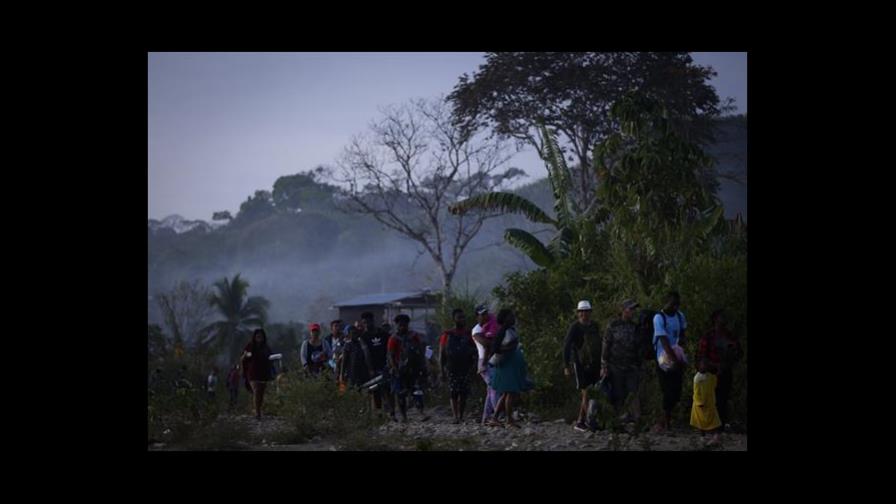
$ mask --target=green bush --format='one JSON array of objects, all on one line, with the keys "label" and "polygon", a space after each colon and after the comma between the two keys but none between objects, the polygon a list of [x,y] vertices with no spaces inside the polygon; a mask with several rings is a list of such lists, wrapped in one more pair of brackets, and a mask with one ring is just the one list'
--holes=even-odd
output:
[{"label": "green bush", "polygon": [[281,385],[279,393],[272,390],[271,397],[271,411],[289,421],[295,438],[307,441],[317,436],[339,438],[354,432],[364,431],[382,424],[382,420],[373,415],[370,409],[370,396],[366,393],[349,388],[343,395],[339,395],[336,382],[327,376],[315,378],[306,378],[291,372],[287,382]]},{"label": "green bush", "polygon": [[[558,410],[569,411],[567,419],[577,411],[578,399],[570,378],[563,374],[562,346],[568,326],[575,320],[576,302],[581,299],[589,299],[593,307],[592,319],[599,324],[602,336],[607,325],[618,313],[620,300],[632,295],[646,308],[659,309],[666,291],[677,287],[682,296],[682,310],[688,318],[689,326],[686,350],[691,361],[696,353],[698,339],[709,327],[709,316],[715,308],[725,308],[730,327],[739,338],[746,354],[747,346],[746,313],[746,258],[742,256],[713,257],[707,254],[696,257],[679,270],[671,271],[668,276],[669,283],[651,287],[649,296],[639,296],[631,291],[621,292],[610,287],[612,271],[590,274],[570,261],[550,270],[542,270],[508,275],[504,284],[493,291],[502,304],[513,309],[517,315],[521,342],[529,369],[538,387],[529,394],[531,406],[541,413],[555,415]],[[746,424],[746,358],[735,369],[729,409],[733,420]],[[648,419],[652,419],[662,403],[653,362],[645,362],[642,396],[642,411]],[[695,372],[692,361],[684,379],[681,405],[676,411],[677,421],[688,422],[691,385]]]},{"label": "green bush", "polygon": [[[666,292],[677,289],[682,297],[682,310],[689,320],[685,350],[693,361],[699,337],[708,329],[710,312],[725,307],[729,324],[746,350],[747,228],[740,220],[725,221],[714,188],[701,183],[712,173],[712,161],[699,147],[673,128],[661,103],[645,96],[632,96],[615,103],[612,114],[619,122],[619,128],[595,149],[595,169],[598,175],[597,195],[601,205],[593,212],[583,212],[567,219],[576,231],[568,252],[538,271],[511,274],[493,292],[500,302],[516,312],[521,342],[528,365],[538,388],[530,394],[533,408],[545,410],[568,408],[576,412],[578,400],[570,379],[563,374],[562,347],[567,328],[574,319],[577,300],[590,299],[593,308],[592,319],[600,325],[602,335],[608,323],[619,314],[621,300],[632,296],[645,308],[661,309]],[[642,393],[642,412],[650,419],[660,410],[661,398],[654,363],[646,362]],[[735,368],[731,408],[732,419],[746,423],[746,361]],[[694,367],[690,366],[685,375],[681,405],[676,411],[677,420],[688,421]],[[548,173],[556,172],[562,161],[555,156],[547,160]],[[555,192],[556,205],[561,209],[568,207],[561,193]]]},{"label": "green bush", "polygon": [[436,320],[440,324],[441,330],[449,329],[454,327],[454,321],[452,315],[452,311],[456,308],[463,309],[466,317],[467,325],[471,328],[476,324],[475,317],[475,307],[481,303],[486,301],[482,295],[477,291],[472,291],[467,288],[462,290],[455,290],[439,307],[436,314]]},{"label": "green bush", "polygon": [[[156,366],[149,369],[148,402],[148,442],[168,442],[179,443],[190,438],[197,431],[212,424],[227,405],[228,398],[219,390],[214,400],[208,400],[205,385],[208,371],[200,358],[185,357],[178,359],[173,358],[155,362]],[[223,381],[219,371],[219,384]],[[155,369],[162,370],[157,376]]]}]

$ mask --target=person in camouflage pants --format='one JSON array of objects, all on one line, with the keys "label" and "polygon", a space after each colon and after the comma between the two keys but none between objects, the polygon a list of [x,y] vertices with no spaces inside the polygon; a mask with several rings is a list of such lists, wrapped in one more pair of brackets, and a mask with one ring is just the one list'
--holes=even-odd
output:
[{"label": "person in camouflage pants", "polygon": [[602,345],[600,378],[605,379],[608,375],[611,386],[611,401],[618,415],[628,396],[632,396],[631,415],[627,414],[623,417],[623,421],[632,421],[637,422],[640,416],[640,409],[638,393],[641,375],[641,366],[643,351],[635,322],[633,320],[634,310],[640,305],[632,299],[627,299],[622,303],[621,316],[609,323],[604,334]]}]

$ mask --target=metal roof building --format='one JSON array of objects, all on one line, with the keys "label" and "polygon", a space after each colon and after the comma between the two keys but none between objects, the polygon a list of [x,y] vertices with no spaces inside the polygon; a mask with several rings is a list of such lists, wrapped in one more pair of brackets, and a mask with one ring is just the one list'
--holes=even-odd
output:
[{"label": "metal roof building", "polygon": [[366,294],[334,303],[334,308],[338,309],[340,319],[349,324],[359,319],[362,312],[369,311],[373,313],[375,322],[379,325],[385,322],[394,325],[393,318],[403,312],[411,317],[411,328],[432,337],[431,333],[437,330],[435,316],[435,311],[438,306],[439,295],[426,290],[423,291],[412,291]]}]

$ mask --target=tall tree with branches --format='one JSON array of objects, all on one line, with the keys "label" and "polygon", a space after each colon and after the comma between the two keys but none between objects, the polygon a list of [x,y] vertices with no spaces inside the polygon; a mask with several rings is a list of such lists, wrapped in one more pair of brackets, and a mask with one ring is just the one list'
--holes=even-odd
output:
[{"label": "tall tree with branches", "polygon": [[214,312],[214,308],[208,304],[211,293],[207,286],[201,284],[197,279],[191,282],[182,281],[169,291],[157,294],[155,298],[162,315],[169,334],[175,344],[194,346],[199,344],[203,331]]},{"label": "tall tree with branches", "polygon": [[486,60],[472,76],[463,74],[449,97],[457,123],[466,129],[488,127],[500,137],[516,139],[519,144],[532,146],[544,160],[549,158],[548,148],[537,128],[541,124],[557,134],[564,154],[571,163],[567,169],[572,193],[571,208],[575,214],[588,214],[598,202],[594,191],[598,182],[592,169],[594,148],[617,129],[618,123],[610,112],[611,105],[632,91],[652,96],[664,104],[675,127],[689,138],[703,145],[711,140],[716,117],[730,108],[730,103],[721,101],[708,80],[716,74],[711,68],[695,64],[687,52],[504,52],[486,54]]},{"label": "tall tree with branches", "polygon": [[459,218],[449,217],[448,206],[456,201],[500,189],[525,172],[516,168],[505,167],[510,158],[505,145],[499,138],[486,139],[473,129],[460,128],[452,119],[449,107],[443,98],[430,100],[417,99],[404,104],[385,108],[366,133],[353,138],[338,162],[339,172],[332,177],[343,187],[337,199],[339,205],[347,211],[370,215],[384,226],[417,243],[434,262],[441,276],[444,299],[450,295],[460,259],[487,219],[498,216],[497,212],[483,211],[468,212]]}]

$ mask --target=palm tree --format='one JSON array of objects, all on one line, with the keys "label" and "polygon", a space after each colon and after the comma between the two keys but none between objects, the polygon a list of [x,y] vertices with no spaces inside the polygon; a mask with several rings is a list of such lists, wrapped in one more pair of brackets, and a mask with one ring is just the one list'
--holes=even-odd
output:
[{"label": "palm tree", "polygon": [[554,198],[554,207],[556,218],[551,217],[534,203],[525,198],[513,193],[503,192],[492,192],[470,197],[448,208],[454,214],[461,214],[471,210],[499,210],[505,213],[521,214],[534,223],[548,224],[554,227],[555,235],[547,245],[525,230],[514,228],[505,229],[504,237],[507,242],[521,250],[537,265],[543,267],[552,267],[558,259],[568,256],[579,240],[579,230],[587,217],[596,215],[597,204],[584,211],[576,207],[574,202],[568,198],[570,188],[569,171],[561,151],[553,135],[549,133],[546,127],[541,124],[540,131],[545,147],[545,161]]},{"label": "palm tree", "polygon": [[218,350],[227,350],[229,358],[235,358],[239,354],[241,345],[248,339],[250,331],[263,325],[267,318],[267,310],[270,303],[266,298],[258,296],[246,298],[249,283],[238,274],[230,281],[226,277],[214,284],[215,292],[210,298],[210,304],[215,307],[224,319],[213,323],[206,328],[206,333],[211,337],[205,340],[205,344],[214,343]]}]

